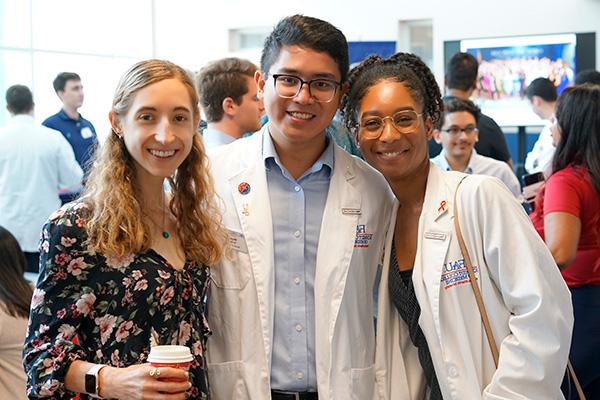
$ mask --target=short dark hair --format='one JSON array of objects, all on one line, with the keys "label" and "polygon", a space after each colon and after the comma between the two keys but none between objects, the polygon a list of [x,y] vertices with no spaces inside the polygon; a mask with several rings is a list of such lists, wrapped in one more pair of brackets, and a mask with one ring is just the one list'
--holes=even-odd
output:
[{"label": "short dark hair", "polygon": [[471,114],[474,118],[476,122],[478,122],[481,112],[478,106],[477,106],[470,100],[453,97],[449,99],[444,101],[444,110],[439,126],[435,128],[440,129],[443,124],[444,118],[449,114],[457,112],[467,112]]},{"label": "short dark hair", "polygon": [[440,120],[443,104],[440,90],[433,74],[424,62],[416,55],[409,53],[398,53],[386,59],[376,55],[371,55],[362,62],[351,71],[348,79],[349,89],[342,99],[342,113],[345,125],[350,131],[355,132],[358,125],[358,110],[363,99],[370,88],[385,80],[402,83],[417,103],[423,107],[424,119],[429,116],[432,120],[433,126],[437,126]]},{"label": "short dark hair", "polygon": [[70,80],[81,81],[81,80],[80,76],[76,73],[72,72],[60,72],[56,77],[53,82],[53,85],[55,92],[64,91],[66,83],[66,82]]},{"label": "short dark hair", "polygon": [[552,81],[547,78],[540,77],[533,80],[527,87],[525,91],[526,96],[530,100],[535,96],[537,96],[548,102],[553,102],[557,100],[558,96],[556,87]]},{"label": "short dark hair", "polygon": [[4,308],[10,316],[26,318],[29,316],[29,311],[33,290],[28,281],[24,279],[23,275],[26,269],[26,259],[15,237],[5,228],[0,225],[0,306]]},{"label": "short dark hair", "polygon": [[467,91],[474,87],[478,74],[478,62],[474,56],[469,53],[460,52],[453,55],[448,63],[446,71],[446,84],[449,89],[457,89]]},{"label": "short dark hair", "polygon": [[199,71],[196,81],[196,84],[200,100],[200,104],[206,116],[207,122],[213,122],[220,121],[223,117],[224,113],[222,103],[225,98],[231,97],[236,104],[241,104],[243,96],[249,91],[246,77],[253,78],[257,68],[251,61],[238,58],[225,58],[214,61],[208,64]]},{"label": "short dark hair", "polygon": [[23,85],[13,85],[7,89],[6,94],[6,100],[7,106],[10,112],[17,115],[20,114],[24,114],[28,113],[32,110],[34,105],[32,93],[28,87]]},{"label": "short dark hair", "polygon": [[600,71],[589,69],[587,70],[583,70],[577,73],[575,77],[575,85],[581,85],[579,84],[589,83],[593,84],[600,85]]},{"label": "short dark hair", "polygon": [[271,67],[279,56],[282,47],[296,45],[309,48],[316,51],[328,53],[337,64],[339,69],[342,83],[346,81],[348,74],[349,65],[348,46],[347,41],[343,33],[338,29],[328,22],[316,18],[300,15],[294,15],[285,18],[280,21],[265,40],[261,58],[261,69],[264,73],[268,73]]}]

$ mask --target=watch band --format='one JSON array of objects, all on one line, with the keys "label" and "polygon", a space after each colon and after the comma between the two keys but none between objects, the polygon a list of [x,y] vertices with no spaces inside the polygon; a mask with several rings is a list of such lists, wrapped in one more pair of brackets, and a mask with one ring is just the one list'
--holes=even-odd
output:
[{"label": "watch band", "polygon": [[99,381],[98,377],[100,370],[107,365],[101,364],[96,364],[88,370],[85,375],[85,392],[89,395],[96,398],[100,398],[98,394],[99,388]]}]

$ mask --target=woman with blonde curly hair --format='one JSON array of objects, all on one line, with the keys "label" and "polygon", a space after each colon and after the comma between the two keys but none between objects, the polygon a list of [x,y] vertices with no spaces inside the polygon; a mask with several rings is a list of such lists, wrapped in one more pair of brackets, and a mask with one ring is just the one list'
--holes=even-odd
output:
[{"label": "woman with blonde curly hair", "polygon": [[[168,399],[204,398],[208,390],[204,367],[205,340],[209,332],[204,311],[210,266],[220,259],[225,236],[217,211],[212,202],[214,195],[203,146],[196,132],[199,120],[198,98],[191,79],[183,69],[167,61],[151,60],[137,63],[126,72],[119,82],[109,115],[112,131],[102,148],[88,181],[86,192],[82,198],[64,206],[51,216],[42,233],[40,278],[33,297],[29,329],[24,348],[24,363],[28,377],[28,393],[30,397],[60,399],[72,397],[77,391],[104,398],[135,399],[158,398]],[[189,372],[169,367],[154,368],[146,363],[151,343],[189,346],[194,357]],[[173,191],[167,194],[162,188],[166,178]]]}]

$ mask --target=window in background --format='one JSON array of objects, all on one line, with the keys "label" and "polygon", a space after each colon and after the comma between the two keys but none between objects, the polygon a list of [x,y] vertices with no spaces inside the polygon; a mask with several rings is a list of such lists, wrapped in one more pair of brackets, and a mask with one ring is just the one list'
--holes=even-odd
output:
[{"label": "window in background", "polygon": [[[22,84],[32,88],[33,77],[32,68],[32,53],[27,50],[16,50],[0,47],[0,106],[2,109],[0,112],[0,126],[4,126],[9,118],[9,115],[6,109],[5,95],[7,88],[15,84]],[[34,96],[34,101],[38,101]]]},{"label": "window in background", "polygon": [[273,28],[271,27],[247,27],[249,28],[233,29],[229,29],[229,51],[232,56],[249,59],[253,62],[258,64],[264,41]]},{"label": "window in background", "polygon": [[[84,7],[79,0],[0,0],[0,108],[5,109],[4,95],[8,87],[14,84],[25,84],[32,89],[36,106],[36,120],[40,122],[60,109],[61,104],[53,89],[52,82],[58,72],[69,71],[78,73],[82,78],[85,96],[84,104],[80,112],[95,125],[101,142],[107,134],[109,127],[107,116],[110,109],[113,92],[122,73],[136,61],[153,57],[153,36],[154,22],[152,16],[153,0],[107,0],[100,2],[86,2]],[[0,112],[0,126],[5,124],[8,117],[7,112]]]},{"label": "window in background", "polygon": [[397,51],[413,53],[417,55],[427,64],[429,68],[433,68],[433,44],[432,21],[431,19],[423,19],[421,20],[411,20],[399,21],[399,30]]},{"label": "window in background", "polygon": [[29,1],[17,0],[0,0],[0,46],[4,48],[15,48],[28,49],[31,45],[31,10]]}]

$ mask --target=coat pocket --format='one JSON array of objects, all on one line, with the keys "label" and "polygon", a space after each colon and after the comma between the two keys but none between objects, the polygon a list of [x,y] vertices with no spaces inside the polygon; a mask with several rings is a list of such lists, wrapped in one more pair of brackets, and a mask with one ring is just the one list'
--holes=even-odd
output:
[{"label": "coat pocket", "polygon": [[351,384],[352,388],[351,395],[351,400],[369,400],[377,398],[375,390],[375,369],[374,364],[365,368],[351,368]]},{"label": "coat pocket", "polygon": [[230,256],[232,259],[226,259],[211,269],[211,277],[216,286],[222,289],[239,290],[244,289],[250,279],[251,273],[250,261],[246,255],[235,254]]},{"label": "coat pocket", "polygon": [[244,364],[242,361],[232,361],[228,362],[207,365],[209,383],[211,395],[213,400],[248,400],[251,398],[245,383]]}]

